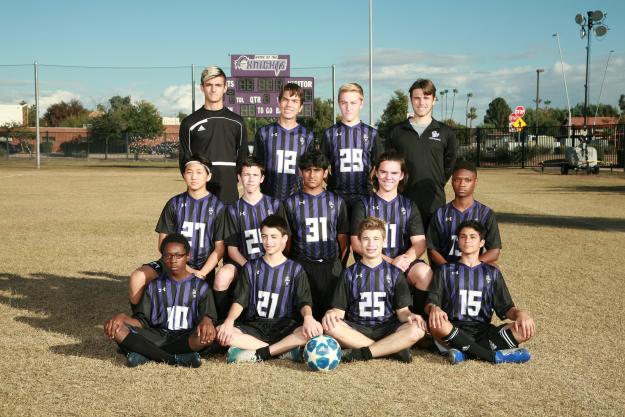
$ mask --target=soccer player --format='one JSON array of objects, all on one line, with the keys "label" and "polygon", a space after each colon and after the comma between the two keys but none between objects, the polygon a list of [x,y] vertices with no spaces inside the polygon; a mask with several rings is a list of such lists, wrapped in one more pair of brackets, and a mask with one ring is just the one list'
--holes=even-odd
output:
[{"label": "soccer player", "polygon": [[349,209],[352,204],[360,201],[361,197],[371,194],[370,173],[374,164],[383,150],[383,145],[376,129],[366,124],[360,120],[360,112],[363,107],[364,94],[361,86],[356,83],[349,83],[341,86],[338,95],[339,106],[341,113],[341,121],[326,129],[320,145],[322,150],[330,158],[331,168],[331,173],[328,179],[328,190],[338,194],[346,201]]},{"label": "soccer player", "polygon": [[[479,259],[480,250],[485,244],[485,229],[479,221],[469,220],[458,225],[458,242],[462,254],[458,263],[448,263],[441,266],[436,273],[429,290],[429,302],[426,308],[429,314],[429,331],[435,339],[449,347],[448,356],[450,362],[455,364],[463,361],[468,357],[495,363],[509,362],[520,363],[528,361],[532,355],[525,348],[517,348],[519,344],[527,341],[535,335],[535,323],[528,313],[518,308],[514,304],[502,275],[497,267],[483,262]],[[494,311],[501,320],[509,319],[513,321],[496,327],[490,323]]]},{"label": "soccer player", "polygon": [[[265,251],[263,257],[248,261],[241,271],[235,292],[235,299],[225,321],[217,328],[217,339],[222,346],[230,346],[227,356],[227,362],[254,362],[267,360],[291,351],[293,360],[299,360],[299,348],[311,338],[322,334],[323,330],[320,323],[312,317],[310,289],[305,271],[298,263],[286,258],[283,252],[288,239],[288,227],[286,221],[278,215],[270,215],[262,221],[261,230],[262,243]],[[246,307],[248,312],[244,322],[235,327],[235,322]]]},{"label": "soccer player", "polygon": [[425,253],[425,236],[418,209],[414,202],[399,193],[403,191],[406,181],[406,166],[404,158],[395,151],[387,151],[380,156],[374,168],[373,184],[376,190],[374,194],[362,198],[360,202],[354,205],[351,221],[351,244],[356,258],[362,256],[364,251],[361,245],[358,233],[360,224],[366,217],[376,217],[386,221],[386,239],[382,255],[383,259],[397,267],[404,272],[411,287],[413,287],[414,297],[413,305],[417,313],[422,314],[426,299],[428,287],[432,277],[432,272],[428,265],[419,259]]},{"label": "soccer player", "polygon": [[[212,194],[207,189],[207,182],[211,180],[211,161],[199,155],[193,155],[185,164],[183,177],[187,187],[187,191],[171,198],[164,207],[155,229],[158,234],[159,249],[162,242],[168,234],[179,233],[188,239],[191,249],[188,259],[187,272],[201,279],[207,279],[211,283],[214,279],[214,270],[225,251],[225,246],[223,240],[225,206]],[[163,270],[162,259],[143,265],[132,273],[129,282],[129,298],[133,309],[140,300],[147,283],[156,278]]]},{"label": "soccer player", "polygon": [[468,161],[460,160],[455,165],[452,176],[452,185],[454,192],[454,199],[450,202],[436,211],[430,224],[427,236],[428,255],[431,261],[438,267],[449,262],[457,262],[461,255],[458,245],[456,228],[465,220],[473,219],[480,222],[485,227],[485,244],[479,257],[480,261],[487,263],[493,263],[497,261],[502,247],[498,226],[494,212],[490,208],[475,200],[474,193],[477,182],[477,170],[474,164]]},{"label": "soccer player", "polygon": [[344,347],[343,361],[362,360],[390,356],[403,362],[411,362],[412,358],[409,348],[425,335],[426,325],[422,317],[410,311],[411,300],[410,291],[403,272],[383,259],[382,250],[386,237],[386,227],[384,221],[376,218],[368,217],[360,224],[358,234],[363,258],[344,270],[335,291],[332,304],[333,308],[326,313],[322,320],[324,332],[333,337]]},{"label": "soccer player", "polygon": [[224,241],[227,246],[227,252],[230,262],[225,262],[216,274],[213,290],[217,307],[219,318],[224,319],[230,307],[230,303],[228,290],[236,277],[240,269],[248,261],[263,257],[264,251],[260,237],[260,224],[268,216],[274,214],[287,218],[284,208],[280,201],[261,193],[260,186],[264,180],[264,167],[255,157],[248,157],[239,168],[238,180],[242,185],[244,195],[233,204],[226,207],[225,237]]},{"label": "soccer player", "polygon": [[104,324],[105,335],[114,340],[127,355],[127,365],[132,368],[151,360],[175,365],[199,367],[201,363],[198,351],[205,349],[214,339],[217,332],[212,321],[217,318],[210,286],[204,281],[188,273],[186,266],[189,257],[190,247],[187,238],[179,234],[171,234],[164,238],[161,244],[162,259],[165,266],[157,278],[149,283],[139,305],[132,316],[120,312]]},{"label": "soccer player", "polygon": [[329,159],[318,150],[310,150],[300,158],[299,167],[303,180],[303,191],[297,192],[286,200],[285,207],[292,235],[290,250],[290,257],[301,263],[309,278],[313,302],[313,315],[319,321],[330,306],[332,295],[342,269],[341,261],[347,250],[349,224],[345,202],[340,196],[324,189],[324,181],[328,176]]},{"label": "soccer player", "polygon": [[444,186],[451,176],[456,157],[457,144],[454,132],[450,127],[434,119],[432,115],[433,107],[436,101],[436,88],[431,80],[423,79],[417,79],[410,88],[409,93],[414,114],[411,118],[406,119],[393,127],[386,143],[388,149],[395,149],[405,156],[409,175],[405,193],[419,208],[425,231],[428,230],[430,219],[435,210],[445,204]]},{"label": "soccer player", "polygon": [[279,105],[280,113],[278,121],[258,129],[255,137],[254,154],[265,167],[266,180],[261,185],[262,193],[282,201],[293,193],[301,189],[301,181],[298,177],[297,168],[299,159],[313,144],[313,134],[297,122],[297,116],[303,108],[304,94],[303,90],[299,85],[292,83],[287,83],[282,88],[279,94]]},{"label": "soccer player", "polygon": [[246,128],[242,118],[237,114],[224,107],[224,95],[227,89],[225,74],[221,68],[214,66],[205,68],[201,75],[201,87],[205,97],[205,101],[203,107],[195,111],[181,122],[179,133],[179,158],[180,172],[184,173],[186,163],[194,153],[213,160],[213,179],[208,188],[218,199],[226,204],[232,203],[239,198],[236,180],[237,167],[248,156],[248,142]]}]

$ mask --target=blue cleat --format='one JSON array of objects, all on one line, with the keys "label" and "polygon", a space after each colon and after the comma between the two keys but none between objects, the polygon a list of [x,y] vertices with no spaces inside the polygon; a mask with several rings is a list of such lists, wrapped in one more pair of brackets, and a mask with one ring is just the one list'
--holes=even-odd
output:
[{"label": "blue cleat", "polygon": [[227,363],[242,363],[249,362],[247,363],[260,362],[254,350],[246,350],[235,347],[230,347],[226,355]]},{"label": "blue cleat", "polygon": [[523,348],[515,348],[511,349],[504,349],[495,351],[495,364],[506,363],[516,363],[518,364],[528,362],[531,358],[531,354],[527,349]]},{"label": "blue cleat", "polygon": [[466,359],[466,355],[462,351],[455,349],[449,349],[447,354],[447,358],[450,363],[455,365],[465,361]]},{"label": "blue cleat", "polygon": [[197,368],[201,366],[201,359],[199,353],[195,352],[190,353],[178,354],[174,354],[175,364],[178,366]]},{"label": "blue cleat", "polygon": [[302,363],[304,362],[303,355],[303,349],[300,347],[296,347],[291,350],[287,352],[286,352],[279,356],[280,359],[285,359],[290,360],[297,363]]},{"label": "blue cleat", "polygon": [[149,358],[139,353],[135,352],[129,352],[126,356],[127,361],[126,365],[129,367],[136,367],[145,363],[149,362]]}]

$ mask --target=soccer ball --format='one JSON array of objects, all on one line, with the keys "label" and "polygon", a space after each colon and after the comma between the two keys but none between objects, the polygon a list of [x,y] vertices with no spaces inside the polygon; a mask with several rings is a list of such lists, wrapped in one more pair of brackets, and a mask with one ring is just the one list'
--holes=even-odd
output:
[{"label": "soccer ball", "polygon": [[309,368],[314,371],[329,371],[337,368],[340,362],[342,355],[341,347],[337,341],[330,336],[322,335],[313,338],[308,341],[304,349],[304,360]]}]

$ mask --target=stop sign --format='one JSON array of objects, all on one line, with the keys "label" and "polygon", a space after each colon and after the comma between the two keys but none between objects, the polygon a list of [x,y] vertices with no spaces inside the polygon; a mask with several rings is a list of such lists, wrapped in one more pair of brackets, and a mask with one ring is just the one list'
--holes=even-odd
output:
[{"label": "stop sign", "polygon": [[509,116],[509,122],[512,123],[513,123],[520,117],[515,114],[516,113],[511,113]]},{"label": "stop sign", "polygon": [[525,114],[525,107],[523,106],[517,106],[515,109],[515,110],[514,114],[519,117],[523,117]]}]

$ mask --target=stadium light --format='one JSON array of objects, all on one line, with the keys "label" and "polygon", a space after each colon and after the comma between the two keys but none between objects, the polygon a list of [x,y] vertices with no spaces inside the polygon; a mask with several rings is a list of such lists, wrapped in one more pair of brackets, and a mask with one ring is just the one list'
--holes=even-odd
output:
[{"label": "stadium light", "polygon": [[587,36],[586,59],[585,89],[584,112],[584,128],[586,128],[587,122],[587,111],[589,90],[588,92],[590,54],[592,33],[594,33],[597,38],[601,38],[606,35],[609,29],[603,22],[607,14],[599,10],[587,11],[587,17],[582,16],[582,14],[577,14],[575,18],[575,22],[580,25],[580,36],[582,39]]},{"label": "stadium light", "polygon": [[537,141],[538,131],[538,113],[540,100],[539,95],[539,83],[540,73],[545,71],[544,69],[540,68],[536,70],[536,76],[537,74],[536,82],[536,95],[535,104],[536,102],[535,119],[536,139]]}]

